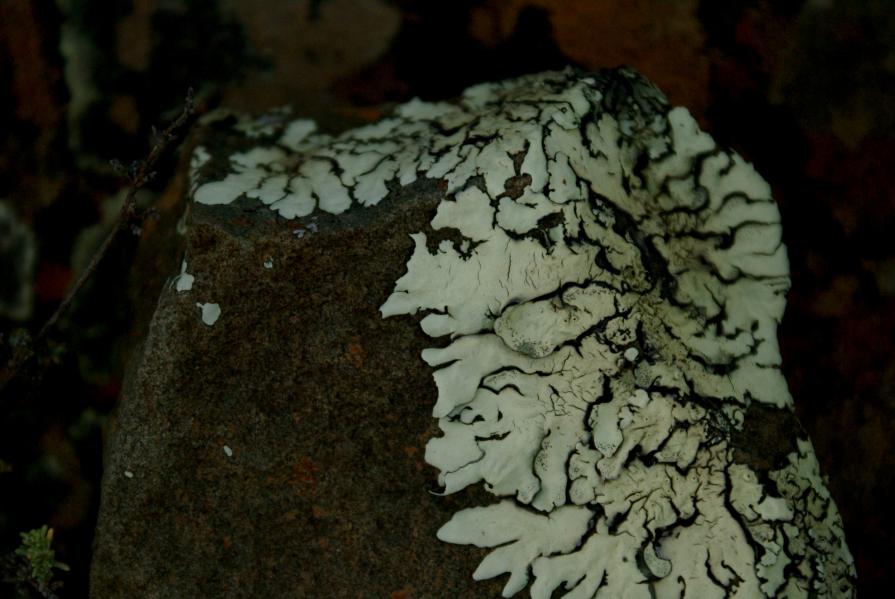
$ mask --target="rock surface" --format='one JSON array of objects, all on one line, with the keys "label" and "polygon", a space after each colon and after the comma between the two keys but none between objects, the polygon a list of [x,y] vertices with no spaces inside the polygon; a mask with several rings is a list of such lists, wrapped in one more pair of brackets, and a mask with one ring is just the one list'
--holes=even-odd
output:
[{"label": "rock surface", "polygon": [[[254,121],[227,116],[211,122],[192,164],[194,180],[182,268],[165,291],[123,397],[119,428],[110,441],[93,571],[93,596],[315,596],[482,597],[499,595],[500,585],[468,578],[482,552],[434,540],[496,548],[476,570],[476,579],[511,573],[505,597],[524,588],[534,572],[533,597],[548,597],[560,587],[577,596],[850,596],[854,573],[835,507],[821,481],[811,446],[799,428],[782,378],[775,334],[788,281],[777,213],[766,186],[740,158],[717,149],[685,112],[670,109],[656,89],[627,71],[589,77],[567,71],[470,89],[458,106],[410,102],[384,122],[331,139],[279,113]],[[432,343],[404,318],[380,319],[422,311],[421,329],[445,341],[422,355],[436,370],[435,381],[418,356]],[[438,467],[447,498],[428,494],[433,477],[422,461],[427,440],[426,461]],[[504,501],[481,508],[487,497],[470,485],[479,481]],[[437,438],[428,414],[432,406],[444,435]]]},{"label": "rock surface", "polygon": [[[426,341],[416,328],[396,320],[381,320],[378,312],[413,245],[408,235],[430,221],[441,192],[433,182],[407,189],[376,208],[338,217],[319,215],[301,222],[285,222],[249,203],[241,207],[192,206],[184,242],[188,272],[196,278],[188,292],[169,284],[162,295],[141,355],[123,396],[119,424],[109,447],[92,578],[92,597],[314,597],[383,597],[418,597],[417,588],[432,597],[477,597],[483,590],[468,577],[476,557],[434,541],[436,530],[461,500],[446,501],[430,494],[434,481],[422,461],[422,449],[432,424],[425,398],[435,396],[431,377],[418,357]],[[222,314],[212,326],[204,324],[197,302],[220,304]]]}]

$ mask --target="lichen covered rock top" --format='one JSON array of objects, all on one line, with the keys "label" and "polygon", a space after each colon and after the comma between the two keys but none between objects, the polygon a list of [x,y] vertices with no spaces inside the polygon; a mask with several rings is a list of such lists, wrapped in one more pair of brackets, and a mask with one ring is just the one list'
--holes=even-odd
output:
[{"label": "lichen covered rock top", "polygon": [[[433,368],[438,395],[433,411],[443,434],[428,443],[425,460],[437,468],[446,494],[480,483],[497,498],[493,504],[461,511],[438,531],[441,541],[494,548],[473,574],[478,580],[509,574],[503,594],[508,597],[528,587],[534,598],[647,597],[852,597],[854,570],[835,505],[825,487],[811,446],[791,417],[792,401],[781,373],[776,328],[782,317],[789,280],[778,211],[766,182],[740,156],[717,147],[683,108],[671,108],[658,90],[629,70],[587,75],[568,70],[469,88],[457,103],[409,102],[383,121],[334,137],[317,134],[309,121],[284,122],[262,133],[266,143],[230,156],[228,175],[195,187],[196,202],[219,205],[243,196],[256,198],[288,218],[377,204],[395,188],[425,178],[444,180],[445,195],[430,225],[442,239],[433,245],[425,232],[414,234],[415,250],[381,311],[384,317],[420,313],[422,330],[439,340],[421,356]],[[757,421],[776,434],[747,435]],[[207,157],[199,149],[195,162],[198,182]]]}]

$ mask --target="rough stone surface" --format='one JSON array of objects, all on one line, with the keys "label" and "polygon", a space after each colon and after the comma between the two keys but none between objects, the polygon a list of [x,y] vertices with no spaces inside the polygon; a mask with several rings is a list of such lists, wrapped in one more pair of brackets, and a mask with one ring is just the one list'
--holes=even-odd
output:
[{"label": "rough stone surface", "polygon": [[[265,209],[193,206],[184,242],[189,272],[196,277],[191,291],[178,292],[174,283],[165,287],[135,371],[125,389],[118,427],[111,435],[92,575],[92,597],[314,597],[386,597],[392,596],[479,597],[488,589],[468,576],[480,556],[434,541],[437,528],[467,499],[432,496],[434,477],[422,460],[425,439],[433,433],[429,408],[436,389],[418,355],[427,342],[417,328],[397,320],[381,320],[378,311],[413,247],[408,235],[430,221],[440,194],[437,183],[429,182],[404,191],[376,208],[339,217],[322,216],[286,223]],[[203,324],[197,302],[219,302],[222,315],[212,327]],[[317,231],[300,237],[293,231],[316,223]]]}]

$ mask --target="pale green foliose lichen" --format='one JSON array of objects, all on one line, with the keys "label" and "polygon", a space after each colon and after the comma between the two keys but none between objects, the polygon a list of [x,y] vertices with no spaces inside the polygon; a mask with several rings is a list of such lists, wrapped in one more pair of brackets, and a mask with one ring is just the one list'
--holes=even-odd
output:
[{"label": "pale green foliose lichen", "polygon": [[[206,204],[225,204],[241,197],[255,198],[287,218],[378,204],[392,188],[424,178],[444,180],[445,194],[430,225],[458,232],[462,242],[445,241],[430,251],[425,232],[416,233],[407,271],[381,309],[382,317],[422,313],[421,329],[442,341],[421,355],[433,369],[438,396],[432,412],[443,434],[427,443],[426,461],[437,468],[445,494],[482,482],[497,502],[459,512],[437,532],[442,541],[494,548],[472,575],[478,580],[507,574],[506,598],[528,587],[532,597],[601,598],[852,597],[855,572],[836,508],[822,481],[810,443],[799,438],[796,451],[767,473],[735,461],[731,441],[753,403],[791,411],[793,402],[781,372],[776,330],[783,314],[789,277],[778,212],[767,183],[739,156],[718,147],[684,108],[671,108],[658,90],[629,70],[587,75],[572,71],[546,73],[468,89],[457,103],[408,102],[383,121],[336,136],[319,134],[310,120],[258,127],[268,141],[229,157],[229,175],[194,187],[194,200]],[[208,157],[196,152],[194,179]]]},{"label": "pale green foliose lichen", "polygon": [[221,309],[219,304],[215,303],[196,303],[196,307],[200,309],[202,322],[208,326],[213,326],[219,318],[221,314]]}]

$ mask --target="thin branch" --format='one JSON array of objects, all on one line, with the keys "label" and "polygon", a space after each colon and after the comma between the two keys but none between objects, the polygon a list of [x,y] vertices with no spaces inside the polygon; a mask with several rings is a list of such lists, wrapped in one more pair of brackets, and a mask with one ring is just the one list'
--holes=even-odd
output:
[{"label": "thin branch", "polygon": [[132,163],[127,170],[117,161],[112,162],[113,167],[120,171],[125,171],[130,181],[130,185],[121,209],[112,228],[92,257],[90,262],[69,290],[65,297],[31,342],[15,349],[12,356],[0,372],[0,391],[7,385],[34,356],[37,349],[45,340],[48,334],[55,326],[61,315],[65,313],[86,283],[94,273],[120,232],[133,226],[140,218],[136,203],[136,194],[154,178],[158,161],[176,138],[177,131],[184,127],[195,111],[195,100],[192,87],[187,93],[183,108],[178,117],[161,132],[153,128],[153,144],[146,159]]}]

